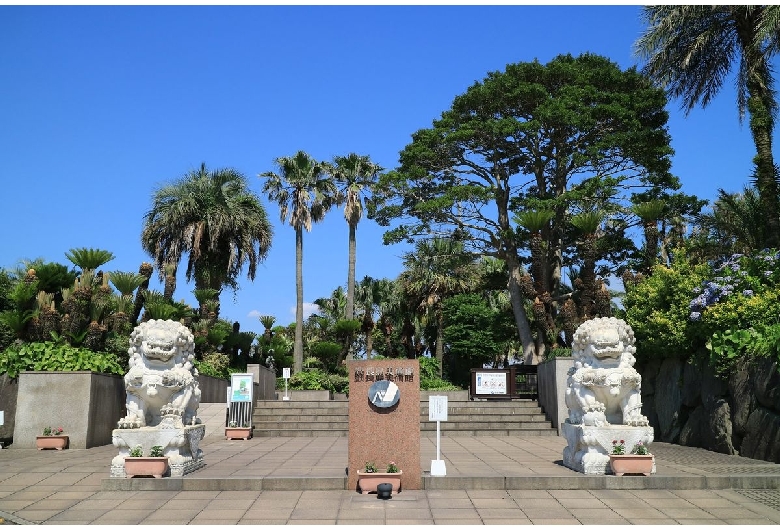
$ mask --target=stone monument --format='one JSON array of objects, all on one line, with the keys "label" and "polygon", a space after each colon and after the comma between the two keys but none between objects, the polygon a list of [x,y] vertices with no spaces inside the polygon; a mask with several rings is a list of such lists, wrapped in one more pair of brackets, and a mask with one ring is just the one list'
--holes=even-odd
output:
[{"label": "stone monument", "polygon": [[168,460],[172,477],[182,476],[204,465],[199,444],[205,434],[205,427],[196,416],[201,394],[198,384],[197,372],[192,363],[194,356],[194,338],[190,330],[180,323],[169,320],[149,320],[136,327],[130,336],[129,361],[129,370],[125,377],[127,415],[118,421],[118,428],[112,431],[112,444],[119,448],[119,454],[111,460],[111,477],[125,477],[124,460],[134,446],[141,445],[146,457],[154,446],[161,446]]},{"label": "stone monument", "polygon": [[569,468],[588,474],[604,474],[611,470],[609,464],[613,441],[624,440],[627,453],[640,442],[647,447],[653,440],[653,429],[641,411],[641,377],[634,367],[636,350],[633,330],[625,321],[612,317],[591,319],[579,326],[574,335],[572,353],[574,365],[569,371],[565,400],[569,413],[561,431],[568,443],[563,452],[563,464]]},{"label": "stone monument", "polygon": [[385,471],[389,462],[394,462],[402,473],[401,486],[403,490],[417,490],[422,488],[422,474],[420,458],[420,403],[419,360],[372,359],[368,360],[346,361],[350,380],[349,393],[348,476],[348,489],[355,491],[358,483],[357,471],[364,471],[366,462],[375,463],[380,473]]}]

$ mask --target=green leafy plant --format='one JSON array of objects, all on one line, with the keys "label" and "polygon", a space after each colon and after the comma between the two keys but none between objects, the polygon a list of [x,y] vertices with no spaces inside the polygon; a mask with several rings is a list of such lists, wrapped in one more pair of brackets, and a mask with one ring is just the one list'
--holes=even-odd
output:
[{"label": "green leafy plant", "polygon": [[95,352],[86,348],[77,347],[62,343],[48,341],[46,342],[16,343],[10,346],[0,353],[0,373],[6,373],[12,378],[17,376],[20,371],[30,370],[39,371],[90,371],[100,373],[123,375],[126,371],[125,367],[121,365],[115,355],[105,352]]},{"label": "green leafy plant", "polygon": [[378,472],[378,470],[374,462],[366,462],[365,465],[364,471],[367,473],[374,473]]},{"label": "green leafy plant", "polygon": [[638,455],[648,455],[648,450],[646,446],[640,441],[641,442],[637,442],[637,443],[631,451],[631,454]]},{"label": "green leafy plant", "polygon": [[387,472],[390,473],[398,473],[399,469],[394,461],[390,461],[387,467]]},{"label": "green leafy plant", "polygon": [[64,431],[62,427],[56,427],[56,428],[48,426],[43,429],[43,436],[57,436],[62,435]]},{"label": "green leafy plant", "polygon": [[131,449],[129,453],[130,458],[131,457],[142,457],[143,455],[143,449],[141,445],[137,445]]},{"label": "green leafy plant", "polygon": [[163,457],[164,455],[162,446],[158,445],[156,445],[151,448],[150,455],[148,456],[155,457]]}]

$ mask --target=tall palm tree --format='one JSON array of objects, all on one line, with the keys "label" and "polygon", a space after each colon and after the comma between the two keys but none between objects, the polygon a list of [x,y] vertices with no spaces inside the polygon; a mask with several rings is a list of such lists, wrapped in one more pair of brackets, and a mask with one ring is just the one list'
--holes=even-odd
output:
[{"label": "tall palm tree", "polygon": [[328,169],[336,181],[339,189],[338,198],[340,204],[344,203],[344,215],[349,227],[349,254],[347,288],[347,303],[344,318],[349,319],[354,319],[355,283],[356,248],[356,229],[362,217],[364,208],[370,208],[373,202],[372,192],[383,168],[372,162],[368,156],[362,156],[351,152],[348,156],[335,156]]},{"label": "tall palm tree", "polygon": [[166,268],[179,263],[186,252],[187,256],[186,281],[195,280],[195,289],[214,289],[220,292],[224,286],[237,289],[237,279],[244,265],[248,266],[247,278],[254,280],[258,264],[264,260],[270,248],[273,230],[260,199],[248,189],[246,177],[234,169],[228,168],[209,171],[203,163],[200,168],[187,174],[176,182],[162,186],[154,193],[152,207],[145,215],[141,237],[143,249],[154,259],[161,280],[165,280]]},{"label": "tall palm tree", "polygon": [[772,154],[772,133],[778,108],[775,96],[771,60],[780,47],[780,6],[736,5],[727,6],[689,5],[660,5],[644,7],[643,17],[649,26],[635,44],[635,53],[646,62],[643,71],[667,90],[674,97],[682,97],[682,106],[688,112],[698,105],[706,107],[718,92],[736,63],[737,105],[741,121],[748,111],[750,129],[757,152],[755,159],[755,177],[767,223],[770,246],[777,246],[780,241],[780,207],[778,203],[777,173]]},{"label": "tall palm tree", "polygon": [[436,238],[431,240],[420,240],[416,243],[414,252],[408,252],[404,255],[403,262],[405,269],[399,276],[402,288],[409,298],[415,301],[419,312],[431,314],[436,324],[435,356],[439,363],[441,372],[444,354],[443,325],[443,315],[442,306],[444,299],[455,294],[465,292],[476,283],[479,272],[472,255],[465,252],[463,243],[452,238]]},{"label": "tall palm tree", "polygon": [[312,223],[320,222],[333,204],[336,196],[336,187],[325,171],[325,166],[303,151],[299,151],[294,156],[277,158],[275,162],[279,169],[279,173],[265,172],[258,176],[266,179],[262,190],[270,199],[279,205],[281,222],[288,222],[295,229],[296,245],[296,324],[294,346],[293,370],[296,373],[302,370],[303,362],[303,289],[302,268],[303,246],[303,230],[311,231]]},{"label": "tall palm tree", "polygon": [[703,229],[713,251],[714,257],[722,256],[734,253],[743,253],[748,254],[767,247],[768,232],[757,191],[751,187],[745,187],[741,193],[728,193],[720,188],[718,198],[714,203],[711,212],[701,214],[696,218],[698,226]]}]

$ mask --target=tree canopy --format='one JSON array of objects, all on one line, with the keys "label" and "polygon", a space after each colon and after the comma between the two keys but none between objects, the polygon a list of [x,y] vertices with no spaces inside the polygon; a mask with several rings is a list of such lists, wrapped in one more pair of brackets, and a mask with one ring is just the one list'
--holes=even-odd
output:
[{"label": "tree canopy", "polygon": [[[670,172],[671,143],[667,128],[666,94],[633,68],[623,71],[608,59],[588,53],[577,57],[562,55],[543,65],[537,61],[507,65],[505,71],[493,72],[455,99],[451,107],[429,128],[417,131],[400,156],[400,167],[384,175],[379,183],[385,200],[375,219],[384,226],[397,225],[385,232],[385,244],[459,233],[469,249],[478,254],[498,258],[508,263],[511,305],[527,362],[536,362],[555,335],[538,327],[534,335],[525,302],[530,293],[522,293],[523,263],[530,261],[530,241],[534,231],[541,235],[541,264],[534,277],[536,295],[544,296],[547,311],[555,318],[555,298],[565,293],[561,272],[567,252],[573,249],[578,234],[570,222],[573,215],[597,210],[604,213],[604,222],[599,228],[604,244],[600,245],[597,258],[623,264],[634,247],[624,234],[632,222],[629,204],[668,196],[681,185]],[[512,215],[530,211],[550,212],[533,232],[512,223]],[[686,215],[692,207],[692,201],[677,201]]]}]

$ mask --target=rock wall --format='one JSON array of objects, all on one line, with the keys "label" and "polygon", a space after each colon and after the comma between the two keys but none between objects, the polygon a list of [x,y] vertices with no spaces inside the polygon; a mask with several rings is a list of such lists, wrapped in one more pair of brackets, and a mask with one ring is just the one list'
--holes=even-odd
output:
[{"label": "rock wall", "polygon": [[726,379],[719,378],[706,362],[686,362],[673,357],[662,360],[654,360],[639,368],[642,378],[643,413],[647,416],[654,429],[655,440],[702,448],[726,454],[739,454],[746,457],[780,463],[780,376],[776,362],[765,358],[751,365],[742,362]]}]

